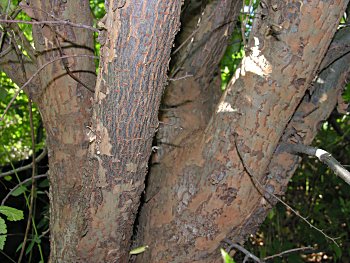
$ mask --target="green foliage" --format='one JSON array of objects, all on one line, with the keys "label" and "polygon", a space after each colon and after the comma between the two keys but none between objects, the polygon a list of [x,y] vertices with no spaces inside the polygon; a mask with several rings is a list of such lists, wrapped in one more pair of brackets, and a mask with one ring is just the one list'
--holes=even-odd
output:
[{"label": "green foliage", "polygon": [[[6,216],[7,220],[12,221],[18,221],[23,219],[24,218],[23,213],[23,211],[11,207],[5,206],[0,206],[0,214],[2,214]],[[6,241],[7,235],[7,227],[5,221],[1,216],[0,218],[0,250],[3,250]]]},{"label": "green foliage", "polygon": [[[244,48],[243,36],[245,41],[248,39],[257,7],[258,7],[259,1],[255,0],[245,0],[245,6],[243,12],[243,14],[239,17],[236,29],[234,31],[229,44],[223,57],[220,64],[221,72],[221,88],[224,90],[234,74],[238,67],[245,54]],[[244,28],[244,33],[242,33],[242,28]]]},{"label": "green foliage", "polygon": [[223,249],[221,249],[221,253],[224,263],[235,263],[234,259]]},{"label": "green foliage", "polygon": [[[28,103],[28,98],[22,91],[17,97],[5,116],[4,121],[0,122],[0,133],[1,141],[0,148],[3,148],[0,152],[0,166],[10,162],[10,161],[14,161],[27,158],[32,154],[31,147],[31,140],[29,120]],[[0,75],[0,95],[2,99],[0,101],[0,117],[3,114],[6,107],[18,89],[18,87],[7,77],[5,73],[1,72]],[[39,112],[35,106],[33,112],[34,129],[39,132],[41,120]],[[43,148],[44,144],[44,138],[42,138],[40,142],[36,145],[37,150]]]},{"label": "green foliage", "polygon": [[221,71],[222,89],[225,89],[229,81],[232,77],[242,59],[244,55],[244,50],[242,44],[242,36],[240,30],[236,29],[233,34],[231,38],[231,44],[228,46],[220,65]]},{"label": "green foliage", "polygon": [[23,213],[23,211],[10,207],[6,206],[0,206],[0,213],[6,216],[8,221],[18,221],[23,219],[24,218]]},{"label": "green foliage", "polygon": [[6,240],[7,234],[6,236],[7,232],[7,227],[4,219],[0,217],[0,250],[3,250],[4,248],[4,247]]}]

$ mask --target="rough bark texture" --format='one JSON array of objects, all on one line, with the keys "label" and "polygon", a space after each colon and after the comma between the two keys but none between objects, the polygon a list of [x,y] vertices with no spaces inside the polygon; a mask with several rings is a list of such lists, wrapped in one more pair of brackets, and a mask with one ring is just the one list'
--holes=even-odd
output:
[{"label": "rough bark texture", "polygon": [[[27,88],[26,92],[38,103],[47,131],[50,165],[52,262],[127,262],[134,221],[144,184],[153,135],[159,127],[158,141],[159,151],[154,158],[144,205],[139,219],[138,234],[134,245],[148,245],[150,249],[135,259],[139,262],[221,262],[217,248],[224,237],[229,237],[235,242],[243,242],[249,233],[253,233],[276,201],[270,194],[282,195],[299,161],[298,157],[286,153],[278,146],[281,141],[311,143],[317,131],[318,124],[327,117],[336,104],[336,98],[349,72],[349,54],[337,61],[339,54],[347,52],[347,29],[342,30],[331,46],[321,66],[319,81],[309,88],[348,1],[269,1],[266,9],[258,10],[247,53],[239,71],[216,107],[220,95],[217,68],[241,5],[241,1],[186,1],[182,16],[183,30],[177,39],[177,47],[186,42],[173,57],[171,77],[176,79],[186,75],[194,75],[188,78],[171,82],[164,95],[160,118],[165,124],[158,127],[157,112],[166,76],[172,42],[179,25],[181,1],[148,0],[120,1],[109,1],[100,39],[103,45],[101,52],[100,73],[94,94],[67,74],[65,65],[90,89],[95,85],[94,62],[86,58],[70,58],[49,64]],[[0,66],[19,86],[42,65],[63,55],[78,54],[93,55],[92,33],[83,29],[61,26],[34,26],[35,53],[28,42],[22,42],[30,57],[21,56],[13,50],[7,33],[4,37]],[[31,0],[26,11],[35,20],[51,20],[51,13],[57,18],[87,25],[92,24],[88,0],[73,1]],[[22,36],[15,25],[2,25],[16,33],[19,40]],[[263,190],[256,185],[257,180],[263,185]]]},{"label": "rough bark texture", "polygon": [[[254,179],[264,183],[268,177],[267,170],[278,144],[288,124],[311,82],[333,36],[340,18],[348,1],[311,1],[306,4],[298,1],[279,1],[270,5],[265,9],[257,12],[268,14],[255,21],[248,49],[248,53],[235,80],[231,82],[207,128],[188,138],[188,145],[173,151],[163,159],[164,170],[161,176],[155,177],[151,176],[149,190],[157,194],[145,204],[141,217],[140,244],[149,245],[150,249],[139,257],[139,262],[213,262],[218,257],[216,248],[221,240],[227,236],[233,237],[233,242],[242,242],[248,233],[252,233],[261,222],[270,206],[254,184]],[[275,190],[267,185],[266,189]]]},{"label": "rough bark texture", "polygon": [[134,221],[137,211],[140,197],[144,189],[144,183],[151,151],[153,137],[158,126],[158,110],[163,89],[165,85],[171,48],[175,35],[179,27],[179,21],[182,1],[136,0],[137,1],[109,2],[105,25],[106,31],[104,45],[101,51],[100,72],[96,89],[92,131],[95,137],[89,149],[90,169],[85,173],[85,177],[90,178],[85,185],[91,192],[91,196],[85,198],[88,202],[89,208],[87,212],[86,231],[78,246],[79,259],[83,262],[127,262],[128,254]]},{"label": "rough bark texture", "polygon": [[[153,162],[157,163],[161,161],[163,155],[177,147],[181,147],[184,138],[193,132],[206,126],[221,95],[219,78],[220,76],[219,64],[227,45],[232,32],[236,24],[236,19],[242,5],[242,0],[225,0],[223,1],[212,1],[206,5],[196,5],[196,1],[189,1],[185,5],[182,15],[182,24],[181,31],[176,39],[177,45],[174,49],[175,53],[172,58],[172,69],[170,74],[172,79],[167,87],[164,95],[160,112],[160,126],[157,135],[157,144],[159,148],[153,158]],[[160,166],[154,169],[162,170],[163,168]],[[155,170],[153,170],[151,175],[155,175]],[[185,76],[189,77],[181,79]]]},{"label": "rough bark texture", "polygon": [[[70,58],[63,60],[59,60],[45,67],[39,75],[41,85],[35,96],[46,129],[50,168],[49,174],[50,186],[50,220],[51,262],[76,262],[76,244],[83,234],[84,226],[84,198],[85,192],[83,187],[83,168],[86,160],[89,141],[86,132],[91,116],[91,100],[93,93],[80,84],[66,73],[64,62],[72,73],[86,85],[94,88],[95,82],[95,69],[94,60],[87,58]],[[33,27],[33,36],[38,62],[38,67],[63,55],[84,54],[93,56],[93,39],[92,32],[84,29],[74,28],[67,26],[56,26],[44,25]],[[89,25],[93,23],[88,1],[49,1],[33,0],[26,11],[34,20],[51,20],[50,13],[59,19],[68,19],[73,22]]]}]

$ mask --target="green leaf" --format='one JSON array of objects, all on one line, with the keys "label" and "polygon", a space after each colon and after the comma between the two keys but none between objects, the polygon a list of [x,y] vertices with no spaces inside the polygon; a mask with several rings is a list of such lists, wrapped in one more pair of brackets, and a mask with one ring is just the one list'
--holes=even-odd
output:
[{"label": "green leaf", "polygon": [[3,178],[7,181],[11,181],[12,180],[12,176],[8,175]]},{"label": "green leaf", "polygon": [[145,245],[147,246],[144,246],[138,247],[134,249],[129,252],[131,255],[135,255],[145,252],[146,250],[149,246]]},{"label": "green leaf", "polygon": [[235,263],[235,262],[231,256],[223,249],[221,247],[221,254],[224,261],[224,263]]},{"label": "green leaf", "polygon": [[48,179],[46,179],[42,181],[39,185],[39,187],[44,188],[49,187],[49,183]]},{"label": "green leaf", "polygon": [[15,221],[22,220],[24,218],[23,211],[19,210],[18,209],[6,206],[0,206],[0,213],[6,216],[8,221]]},{"label": "green leaf", "polygon": [[27,187],[23,185],[22,185],[18,187],[11,193],[11,195],[16,197],[21,195],[22,194],[27,191]]},{"label": "green leaf", "polygon": [[7,232],[7,227],[4,219],[0,217],[0,250],[3,250],[4,249],[5,241],[6,243],[7,234],[6,236]]},{"label": "green leaf", "polygon": [[0,217],[0,234],[7,234],[7,227],[4,219]]}]

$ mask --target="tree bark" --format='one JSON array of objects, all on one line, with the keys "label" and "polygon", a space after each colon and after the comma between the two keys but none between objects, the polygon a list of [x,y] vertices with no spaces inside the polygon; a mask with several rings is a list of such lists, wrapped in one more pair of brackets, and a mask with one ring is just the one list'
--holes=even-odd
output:
[{"label": "tree bark", "polygon": [[95,93],[92,124],[92,131],[95,137],[89,148],[89,169],[84,173],[85,178],[90,178],[84,186],[89,189],[90,195],[83,198],[88,202],[86,221],[86,231],[78,245],[78,258],[84,262],[127,262],[129,255],[129,249],[134,222],[144,185],[153,138],[158,126],[158,110],[161,97],[167,76],[167,70],[171,48],[175,35],[179,27],[179,20],[181,8],[181,1],[136,0],[131,2],[127,1],[120,5],[115,2],[107,6],[105,43],[101,50],[100,71]]},{"label": "tree bark", "polygon": [[[86,133],[91,117],[91,99],[94,94],[68,74],[66,67],[86,86],[94,87],[96,78],[94,61],[90,58],[68,58],[60,60],[48,65],[39,73],[40,83],[40,89],[36,91],[34,99],[38,106],[42,116],[47,135],[47,142],[50,168],[49,172],[50,190],[50,214],[51,262],[76,262],[76,244],[83,234],[85,224],[83,208],[87,205],[83,200],[86,193],[84,186],[86,178],[83,173],[88,151],[89,140]],[[33,37],[38,63],[38,67],[61,56],[73,55],[94,55],[93,33],[84,29],[67,26],[38,25],[33,27]],[[25,10],[34,20],[53,20],[50,15],[54,15],[57,19],[66,20],[87,25],[92,25],[92,17],[90,12],[89,1],[84,0],[78,1],[55,1],[33,0]]]},{"label": "tree bark", "polygon": [[[164,94],[159,123],[157,117],[173,40],[179,26],[181,1],[142,0],[109,2],[100,37],[102,46],[99,73],[95,90],[95,67],[92,59],[77,57],[59,60],[46,66],[25,91],[38,105],[45,124],[50,163],[51,239],[51,262],[127,262],[135,219],[144,185],[154,132],[159,128],[157,144],[160,148],[152,160],[153,164],[149,178],[134,245],[148,245],[149,249],[135,259],[139,262],[222,262],[217,248],[226,236],[237,242],[243,242],[247,235],[254,232],[276,201],[271,194],[283,195],[289,179],[293,174],[299,161],[299,157],[283,152],[279,142],[294,142],[310,144],[316,134],[319,123],[327,117],[336,104],[336,98],[349,71],[347,55],[335,62],[334,50],[345,41],[334,42],[326,58],[319,67],[348,1],[276,1],[258,9],[245,58],[238,73],[220,100],[218,65],[232,30],[242,2],[225,0],[221,1],[187,1],[182,14],[183,31],[177,38],[177,47],[185,43],[174,55],[170,75],[172,79]],[[63,55],[93,55],[93,34],[84,29],[67,26],[33,26],[34,49],[29,57],[20,56],[13,48],[0,57],[1,68],[20,86],[42,65]],[[35,20],[61,19],[88,25],[92,24],[88,0],[72,1],[33,0],[25,10]],[[321,79],[329,79],[324,86],[319,83],[309,86],[319,69]],[[3,49],[12,47],[7,34],[4,38]],[[175,80],[186,75],[192,75],[187,79]],[[9,28],[16,29],[14,25],[5,25]]]},{"label": "tree bark", "polygon": [[[263,220],[267,210],[271,207],[264,197],[268,190],[274,192],[273,186],[265,185],[267,178],[277,174],[267,174],[268,168],[289,122],[313,79],[335,31],[337,24],[347,5],[347,1],[313,1],[307,4],[293,1],[280,1],[262,10],[258,10],[257,14],[268,13],[268,16],[255,19],[246,57],[243,61],[238,75],[229,85],[206,129],[202,130],[187,138],[188,144],[169,153],[163,160],[163,172],[161,177],[150,177],[149,191],[157,194],[145,204],[141,216],[139,244],[151,246],[148,251],[139,256],[138,262],[213,262],[218,259],[218,244],[227,236],[232,237],[234,242],[243,242],[247,234],[252,233]],[[266,189],[258,189],[255,180],[263,184]]]}]

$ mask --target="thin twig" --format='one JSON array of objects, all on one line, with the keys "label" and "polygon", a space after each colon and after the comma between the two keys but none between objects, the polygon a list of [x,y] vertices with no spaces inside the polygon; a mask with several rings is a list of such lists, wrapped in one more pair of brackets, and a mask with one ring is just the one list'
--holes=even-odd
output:
[{"label": "thin twig", "polygon": [[[0,174],[0,178],[20,172],[28,169],[32,167],[32,163],[29,164],[18,168],[17,168],[14,170],[8,171]],[[40,161],[45,157],[47,153],[47,149],[45,148],[44,148],[42,153],[35,159],[35,162],[38,163]]]},{"label": "thin twig", "polygon": [[[250,170],[250,169],[245,163],[239,149],[236,141],[237,139],[237,135],[236,133],[234,141],[238,156],[242,164],[244,169],[249,176],[252,180],[257,189],[264,197],[265,195],[269,196],[271,195],[273,197],[281,203],[287,208],[291,210],[296,216],[300,218],[305,222],[312,228],[319,232],[320,233],[328,239],[332,241],[335,245],[339,247],[338,243],[334,240],[336,239],[329,236],[320,229],[315,226],[311,223],[304,217],[302,216],[294,209],[280,198],[270,191],[266,189],[254,175]],[[259,191],[263,191],[263,193],[262,193]]]},{"label": "thin twig", "polygon": [[[19,183],[9,191],[9,192],[3,199],[1,203],[1,205],[4,205],[7,200],[12,194],[15,191],[21,186],[32,180],[32,178],[28,178],[24,180]],[[36,180],[42,178],[47,177],[47,174],[43,174],[41,175],[35,175],[34,177]]]},{"label": "thin twig", "polygon": [[[20,254],[18,259],[18,263],[21,263],[24,255],[26,243],[27,242],[29,230],[31,226],[32,217],[34,201],[35,181],[35,177],[37,169],[36,170],[35,153],[35,138],[34,129],[33,118],[32,103],[31,98],[28,98],[28,102],[29,120],[30,128],[32,152],[33,152],[32,157],[32,172],[31,181],[32,179],[31,192],[30,201],[28,215],[27,224],[24,237]],[[22,68],[23,80],[28,80],[25,67],[22,55],[19,51],[17,46],[15,44],[14,46],[15,50],[19,59]]]},{"label": "thin twig", "polygon": [[[69,68],[68,61],[67,59],[62,59],[62,63],[68,75],[74,80],[80,84],[88,90],[93,93],[95,92],[93,88],[90,87],[84,83],[77,77],[73,74]],[[55,37],[56,43],[60,56],[64,56],[65,54],[63,51],[59,40],[58,37],[57,31],[53,28],[50,27]]]},{"label": "thin twig", "polygon": [[[200,27],[199,26],[185,39],[175,51],[173,51],[171,55],[173,56],[182,49],[183,46],[199,31]],[[210,21],[214,14],[215,14],[214,10],[207,19],[207,21]]]},{"label": "thin twig", "polygon": [[282,257],[286,255],[287,254],[298,252],[306,250],[314,250],[314,248],[309,246],[307,247],[295,248],[284,251],[274,255],[270,256],[264,258],[265,261],[270,260],[277,257]]},{"label": "thin twig", "polygon": [[78,57],[86,57],[96,59],[98,59],[98,57],[96,56],[81,54],[78,54],[74,55],[69,55],[56,58],[46,63],[39,68],[19,89],[15,94],[7,106],[3,114],[0,119],[0,122],[4,120],[4,117],[16,98],[20,92],[22,90],[26,87],[39,72],[48,65],[56,61],[67,58]]},{"label": "thin twig", "polygon": [[89,26],[86,25],[73,23],[69,21],[63,20],[58,20],[52,21],[54,20],[37,21],[33,21],[17,20],[4,19],[0,19],[0,22],[3,23],[19,23],[35,25],[41,25],[45,24],[50,25],[48,24],[63,25],[69,25],[73,27],[82,28],[90,30],[95,32],[99,32],[100,31],[96,28]]}]

